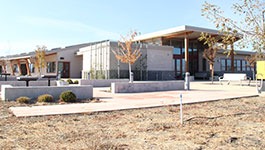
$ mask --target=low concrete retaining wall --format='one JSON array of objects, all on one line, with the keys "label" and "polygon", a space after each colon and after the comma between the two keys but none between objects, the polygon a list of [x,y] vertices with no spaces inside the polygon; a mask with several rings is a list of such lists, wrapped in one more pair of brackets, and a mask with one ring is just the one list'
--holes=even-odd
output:
[{"label": "low concrete retaining wall", "polygon": [[184,90],[184,81],[148,81],[144,82],[138,82],[130,83],[126,82],[122,83],[112,83],[111,86],[112,93],[127,93],[144,92],[162,91],[175,90]]},{"label": "low concrete retaining wall", "polygon": [[[26,82],[24,81],[0,81],[0,86],[3,85],[19,86],[26,86]],[[46,80],[42,80],[40,81],[31,81],[29,82],[29,86],[48,86],[48,81]],[[54,80],[50,81],[51,86],[56,86],[56,82],[57,81]]]},{"label": "low concrete retaining wall", "polygon": [[111,85],[111,83],[125,82],[129,82],[129,79],[95,79],[91,80],[81,79],[79,84],[82,85],[93,85],[93,87],[110,87]]},{"label": "low concrete retaining wall", "polygon": [[83,86],[44,86],[32,86],[26,87],[16,86],[6,85],[2,85],[1,88],[1,99],[4,100],[14,100],[21,96],[25,96],[29,97],[34,100],[35,98],[36,100],[38,96],[44,94],[49,94],[53,96],[55,100],[56,99],[59,99],[60,94],[65,91],[70,90],[75,93],[78,99],[89,99],[93,97],[93,86],[89,85]]},{"label": "low concrete retaining wall", "polygon": [[[16,76],[7,76],[7,81],[17,81]],[[5,81],[5,76],[1,76],[3,77],[0,77],[0,81]]]}]

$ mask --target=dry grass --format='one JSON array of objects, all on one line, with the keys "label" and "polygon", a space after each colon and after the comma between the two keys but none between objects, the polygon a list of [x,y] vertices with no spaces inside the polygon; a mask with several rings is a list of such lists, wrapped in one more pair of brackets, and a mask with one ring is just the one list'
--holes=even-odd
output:
[{"label": "dry grass", "polygon": [[189,105],[184,105],[184,124],[182,127],[179,122],[179,106],[171,106],[156,108],[97,113],[72,115],[37,117],[17,118],[11,115],[8,111],[8,107],[12,106],[21,105],[14,102],[0,102],[1,111],[0,114],[0,149],[96,149],[176,149],[263,149],[265,146],[265,99],[262,97],[222,101]]}]

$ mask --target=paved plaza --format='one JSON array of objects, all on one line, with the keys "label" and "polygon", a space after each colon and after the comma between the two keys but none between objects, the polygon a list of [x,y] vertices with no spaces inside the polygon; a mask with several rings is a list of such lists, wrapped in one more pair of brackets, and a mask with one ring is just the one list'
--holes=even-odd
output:
[{"label": "paved plaza", "polygon": [[41,106],[21,107],[11,107],[10,109],[14,114],[15,116],[20,117],[32,116],[55,115],[72,114],[81,113],[85,113],[105,111],[109,111],[140,108],[153,107],[163,106],[170,105],[178,105],[180,102],[180,95],[182,95],[182,99],[184,104],[192,103],[196,103],[208,101],[225,100],[230,100],[235,98],[246,97],[259,96],[254,83],[249,86],[245,85],[241,86],[236,83],[229,85],[220,85],[218,81],[213,84],[210,82],[199,82],[191,82],[190,86],[191,90],[187,91],[186,90],[172,91],[150,92],[140,93],[112,94],[109,87],[101,88],[94,88],[94,97],[100,99],[100,103],[76,103],[72,104],[52,105]]}]

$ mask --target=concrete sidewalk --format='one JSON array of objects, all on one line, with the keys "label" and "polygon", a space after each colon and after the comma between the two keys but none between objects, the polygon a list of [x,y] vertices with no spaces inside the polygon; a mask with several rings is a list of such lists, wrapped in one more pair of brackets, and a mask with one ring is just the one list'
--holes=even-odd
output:
[{"label": "concrete sidewalk", "polygon": [[14,114],[15,116],[20,117],[33,116],[56,115],[69,114],[94,112],[103,111],[108,111],[140,108],[153,107],[169,105],[178,105],[180,101],[180,94],[183,98],[183,103],[194,103],[219,100],[237,98],[244,97],[259,96],[254,85],[250,86],[230,85],[210,84],[210,82],[191,82],[191,91],[167,91],[157,92],[137,93],[115,94],[108,92],[110,88],[94,88],[94,97],[98,98],[103,102],[99,103],[87,103],[55,105],[42,106],[20,107],[11,107],[10,109]]}]

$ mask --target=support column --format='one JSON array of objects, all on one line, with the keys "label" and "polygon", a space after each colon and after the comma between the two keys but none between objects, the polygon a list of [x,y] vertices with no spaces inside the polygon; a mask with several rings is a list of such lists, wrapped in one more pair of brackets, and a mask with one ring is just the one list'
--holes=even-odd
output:
[{"label": "support column", "polygon": [[10,59],[10,70],[12,75],[16,75],[14,73],[12,61]]},{"label": "support column", "polygon": [[20,60],[17,60],[17,64],[19,72],[19,76],[22,75],[21,67]]},{"label": "support column", "polygon": [[185,40],[184,38],[185,48],[185,72],[189,72],[189,40],[187,34],[185,34]]},{"label": "support column", "polygon": [[30,76],[31,74],[29,66],[29,59],[25,59],[26,63],[27,75]]}]

